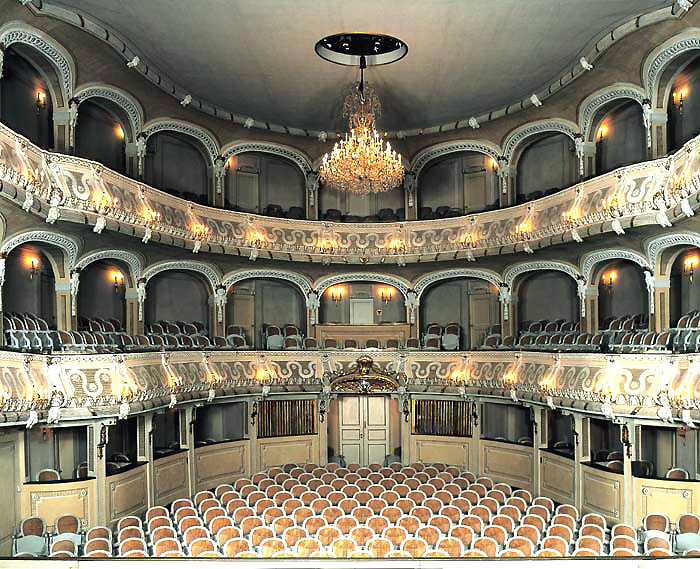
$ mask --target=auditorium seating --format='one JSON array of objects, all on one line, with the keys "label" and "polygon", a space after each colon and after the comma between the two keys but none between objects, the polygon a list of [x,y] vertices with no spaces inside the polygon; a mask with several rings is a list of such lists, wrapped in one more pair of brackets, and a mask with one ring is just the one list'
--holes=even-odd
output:
[{"label": "auditorium seating", "polygon": [[256,557],[260,558],[373,557],[475,557],[662,556],[689,554],[700,549],[700,517],[691,513],[680,516],[674,525],[662,514],[648,514],[639,530],[625,523],[609,527],[603,515],[592,513],[582,514],[570,504],[556,504],[547,497],[534,497],[528,492],[445,464],[377,465],[364,466],[330,463],[326,466],[285,464],[196,494],[190,499],[178,499],[167,506],[152,506],[143,517],[127,516],[119,519],[113,528],[95,527],[81,533],[76,516],[61,516],[55,523],[53,532],[48,532],[44,521],[36,517],[23,520],[13,540],[13,556],[23,556],[150,557]]},{"label": "auditorium seating", "polygon": [[321,214],[321,219],[328,221],[339,222],[363,222],[367,223],[378,222],[392,222],[405,221],[405,208],[400,208],[395,211],[390,208],[384,208],[380,209],[377,215],[362,216],[350,215],[348,214],[344,215],[337,209],[329,208],[325,213]]}]

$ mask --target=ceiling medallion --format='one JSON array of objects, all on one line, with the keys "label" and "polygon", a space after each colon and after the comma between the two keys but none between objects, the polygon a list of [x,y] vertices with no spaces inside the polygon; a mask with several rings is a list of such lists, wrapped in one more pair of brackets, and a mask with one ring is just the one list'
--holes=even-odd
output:
[{"label": "ceiling medallion", "polygon": [[391,63],[400,59],[407,53],[407,45],[394,37],[368,34],[338,34],[319,41],[316,45],[316,51],[323,58],[342,65],[360,65],[361,78],[358,84],[350,89],[345,98],[343,108],[343,117],[348,119],[350,132],[346,134],[344,139],[334,145],[333,151],[323,156],[320,172],[321,181],[332,189],[362,194],[385,192],[401,185],[404,175],[404,170],[401,155],[392,150],[390,143],[384,141],[377,130],[376,119],[381,115],[381,104],[373,88],[364,82],[364,71],[368,65],[379,65]]}]

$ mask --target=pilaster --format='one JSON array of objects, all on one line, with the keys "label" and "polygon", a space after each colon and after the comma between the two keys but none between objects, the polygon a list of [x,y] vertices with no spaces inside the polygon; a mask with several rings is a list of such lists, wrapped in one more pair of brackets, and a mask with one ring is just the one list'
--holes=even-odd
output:
[{"label": "pilaster", "polygon": [[668,146],[668,117],[666,112],[660,111],[651,112],[651,145],[649,158],[652,159],[663,157],[667,154]]},{"label": "pilaster", "polygon": [[55,109],[53,115],[54,145],[55,152],[66,154],[70,154],[69,142],[70,124],[70,112],[66,109]]},{"label": "pilaster", "polygon": [[62,278],[55,281],[56,302],[56,325],[58,330],[62,330],[69,331],[75,329],[72,315],[72,298],[70,292],[70,280],[66,278]]},{"label": "pilaster", "polygon": [[670,279],[656,279],[654,290],[654,313],[649,315],[649,326],[650,330],[658,333],[670,327]]}]

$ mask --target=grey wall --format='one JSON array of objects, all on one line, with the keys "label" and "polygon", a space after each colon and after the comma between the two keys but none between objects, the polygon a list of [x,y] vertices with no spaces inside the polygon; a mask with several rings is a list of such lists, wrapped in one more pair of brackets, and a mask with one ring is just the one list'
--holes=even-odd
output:
[{"label": "grey wall", "polygon": [[525,201],[539,197],[540,193],[568,187],[576,182],[578,177],[578,162],[576,157],[574,143],[566,134],[556,133],[538,139],[526,147],[521,154],[517,163],[517,173],[516,180],[518,201]]},{"label": "grey wall", "polygon": [[305,182],[304,175],[296,164],[282,157],[264,153],[250,152],[235,156],[226,178],[225,191],[226,207],[233,210],[261,213],[268,204],[276,204],[287,210],[293,206],[305,208]]},{"label": "grey wall", "polygon": [[[364,282],[343,283],[346,293],[341,301],[336,304],[330,297],[328,290],[322,296],[320,305],[319,318],[319,323],[333,323],[350,324],[350,299],[374,299],[375,324],[388,323],[406,322],[406,312],[403,295],[396,289],[392,300],[387,304],[381,301],[379,289],[388,285]],[[382,310],[382,315],[377,315],[377,310]]]},{"label": "grey wall", "polygon": [[194,428],[195,436],[195,441],[202,441],[206,439],[212,439],[218,442],[225,440],[239,440],[244,438],[247,415],[246,410],[246,404],[242,402],[237,403],[209,405],[197,408]]},{"label": "grey wall", "polygon": [[124,280],[124,284],[115,292],[113,281],[108,274],[112,271],[118,271],[125,275],[125,270],[110,261],[98,261],[87,266],[80,274],[80,283],[78,291],[77,313],[79,317],[91,318],[116,319],[125,324],[125,292],[126,276]]},{"label": "grey wall", "polygon": [[619,261],[605,266],[604,272],[611,270],[617,271],[617,279],[611,289],[607,289],[600,283],[598,304],[599,312],[599,324],[602,328],[606,320],[612,317],[617,317],[642,313],[646,314],[648,310],[648,297],[643,272],[641,268],[633,262],[625,261]]},{"label": "grey wall", "polygon": [[360,195],[347,192],[338,192],[329,187],[321,186],[319,192],[319,212],[324,213],[329,209],[337,209],[344,215],[366,216],[377,215],[381,209],[389,208],[395,212],[404,207],[404,195],[403,188],[396,188],[388,191],[370,195]]},{"label": "grey wall", "polygon": [[180,443],[179,411],[175,409],[155,414],[153,417],[152,431],[153,429],[153,445],[154,449],[165,448],[169,447],[173,443]]},{"label": "grey wall", "polygon": [[185,136],[169,132],[159,132],[148,138],[147,153],[145,164],[145,182],[164,191],[206,204],[208,199],[208,166],[203,154],[197,146],[195,141]]},{"label": "grey wall", "polygon": [[125,173],[125,141],[117,136],[116,129],[120,123],[110,112],[92,101],[85,101],[79,105],[79,112],[75,135],[75,155],[96,161],[120,173]]},{"label": "grey wall", "polygon": [[128,456],[131,462],[137,462],[137,417],[131,417],[125,420],[120,420],[114,425],[108,425],[108,440],[105,455],[109,462],[114,454],[124,454]]},{"label": "grey wall", "polygon": [[176,271],[166,271],[155,276],[148,282],[145,315],[146,324],[162,320],[191,322],[198,321],[204,323],[206,330],[209,319],[209,298],[211,293],[208,286],[197,276],[191,273]]},{"label": "grey wall", "polygon": [[[668,145],[669,153],[679,148],[686,142],[700,133],[700,58],[696,58],[675,78],[668,102]],[[683,115],[673,104],[673,92],[683,87],[687,88],[688,92],[683,101]]]},{"label": "grey wall", "polygon": [[[11,47],[4,52],[4,61],[0,83],[0,120],[10,128],[26,137],[34,143],[43,148],[48,149],[53,146],[53,131],[52,122],[53,110],[51,98],[48,86],[42,75],[28,62],[18,54]],[[37,89],[43,91],[46,95],[46,106],[37,115],[36,102]]]},{"label": "grey wall", "polygon": [[[496,174],[490,166],[490,157],[474,152],[463,152],[452,154],[435,160],[423,168],[418,184],[418,199],[419,207],[430,207],[434,210],[442,205],[463,210],[469,204],[465,202],[465,193],[481,191],[484,186],[486,190],[484,201],[487,206],[498,203],[498,190],[496,180]],[[467,208],[471,211],[479,211],[484,208]],[[470,175],[465,183],[465,173]]]},{"label": "grey wall", "polygon": [[622,166],[644,161],[646,157],[646,133],[644,126],[641,106],[635,101],[628,101],[609,112],[603,122],[608,125],[607,137],[601,142],[597,142],[596,156],[598,167],[596,171],[600,174],[608,172]]},{"label": "grey wall", "polygon": [[484,403],[482,406],[482,437],[491,439],[500,438],[504,438],[508,441],[512,442],[516,442],[522,437],[532,437],[532,430],[531,413],[529,408],[516,405],[495,404],[491,403]]},{"label": "grey wall", "polygon": [[[7,312],[29,312],[40,316],[46,320],[51,327],[56,328],[55,283],[52,268],[48,260],[37,248],[30,245],[16,247],[7,258],[5,280],[2,290],[3,298],[3,310]],[[24,261],[27,256],[36,257],[39,261],[39,272],[30,279],[30,270]]]},{"label": "grey wall", "polygon": [[683,262],[685,258],[691,255],[696,255],[700,260],[700,252],[696,249],[691,249],[681,253],[674,262],[671,273],[670,300],[670,323],[672,326],[676,325],[681,316],[692,310],[700,309],[700,267],[695,269],[691,284],[689,275],[683,274]]},{"label": "grey wall", "polygon": [[519,323],[544,319],[552,320],[563,319],[571,321],[578,321],[578,304],[576,284],[572,278],[560,271],[539,271],[524,275],[524,279],[518,288],[517,305]]}]

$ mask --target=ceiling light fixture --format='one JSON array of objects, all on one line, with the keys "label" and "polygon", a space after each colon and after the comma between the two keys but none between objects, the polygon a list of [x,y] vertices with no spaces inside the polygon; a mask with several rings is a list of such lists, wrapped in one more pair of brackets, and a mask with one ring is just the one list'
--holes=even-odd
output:
[{"label": "ceiling light fixture", "polygon": [[340,34],[322,40],[316,44],[316,51],[323,58],[342,65],[359,65],[361,74],[360,82],[351,88],[344,100],[343,116],[348,118],[350,131],[343,140],[335,144],[332,152],[324,154],[320,170],[320,176],[323,183],[335,190],[363,194],[384,192],[400,186],[405,175],[401,157],[377,131],[376,120],[381,115],[381,104],[373,88],[364,82],[364,71],[369,64],[387,64],[402,58],[407,52],[406,44],[395,38],[366,34]]}]

